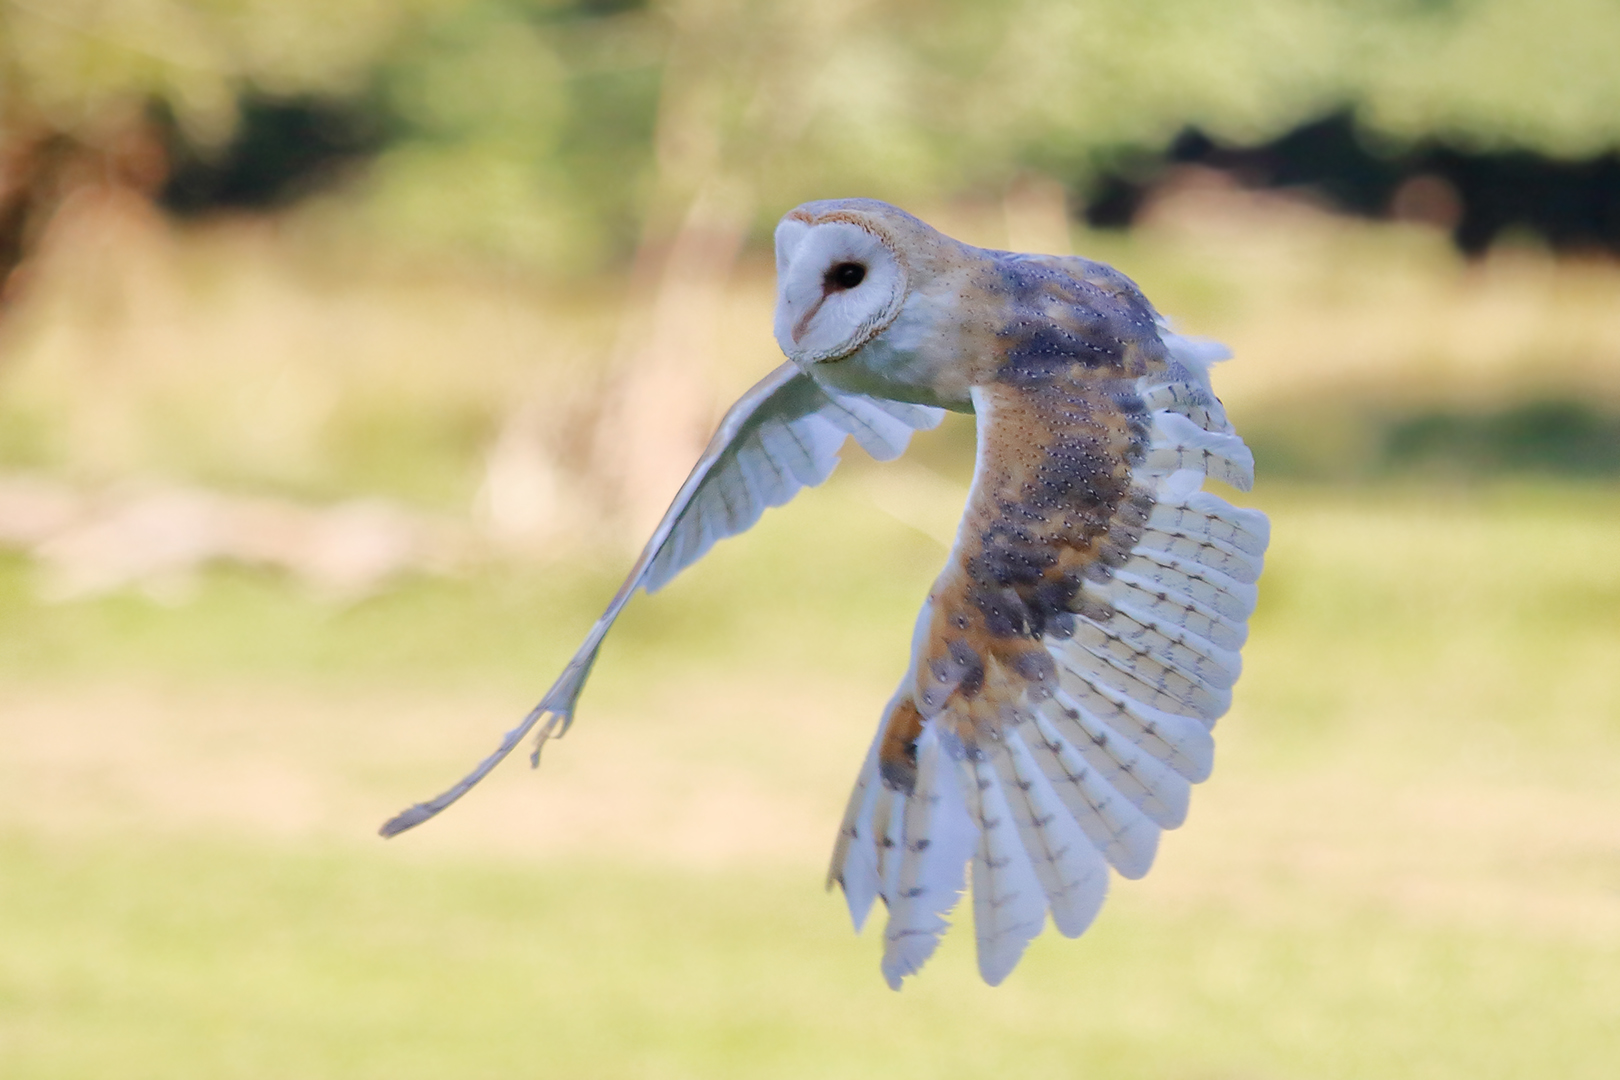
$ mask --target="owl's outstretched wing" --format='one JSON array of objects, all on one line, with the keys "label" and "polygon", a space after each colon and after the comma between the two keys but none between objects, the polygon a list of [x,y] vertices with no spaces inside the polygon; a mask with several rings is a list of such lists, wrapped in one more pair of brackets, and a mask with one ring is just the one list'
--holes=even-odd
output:
[{"label": "owl's outstretched wing", "polygon": [[911,669],[887,711],[849,802],[828,878],[841,884],[858,929],[877,896],[889,907],[882,970],[894,988],[932,954],[971,867],[980,974],[994,986],[1010,972],[1049,914],[1062,934],[1076,937],[1092,922],[1107,892],[1109,866],[1134,879],[1149,870],[1160,832],[1184,820],[1190,784],[1206,779],[1213,762],[1212,725],[1228,708],[1270,528],[1265,516],[1199,490],[1205,475],[1247,490],[1253,461],[1210,391],[1206,365],[1221,352],[1165,332],[1167,355],[1151,375],[1129,380],[1080,371],[1039,388],[995,384],[974,388],[980,443],[974,482],[956,545],[918,620]]},{"label": "owl's outstretched wing", "polygon": [[757,383],[731,408],[617,593],[554,685],[519,725],[507,733],[496,750],[459,782],[434,799],[414,805],[383,824],[379,833],[390,837],[426,821],[456,801],[506,757],[543,718],[540,740],[565,733],[604,637],[636,588],[655,592],[701,556],[718,540],[747,530],[768,507],[784,504],[803,488],[823,482],[833,470],[846,437],[851,436],[874,458],[888,461],[903,452],[913,430],[936,427],[943,415],[942,410],[913,404],[837,394],[823,388],[788,362]]}]

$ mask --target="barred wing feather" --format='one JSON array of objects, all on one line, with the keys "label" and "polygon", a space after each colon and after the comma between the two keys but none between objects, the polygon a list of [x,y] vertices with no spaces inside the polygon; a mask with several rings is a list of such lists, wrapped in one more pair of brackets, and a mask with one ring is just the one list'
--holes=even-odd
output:
[{"label": "barred wing feather", "polygon": [[544,719],[533,759],[538,762],[539,744],[566,731],[604,636],[637,588],[655,592],[708,551],[719,540],[747,530],[768,507],[784,504],[805,487],[819,484],[832,473],[845,438],[852,436],[873,457],[888,461],[903,452],[913,431],[937,426],[944,414],[938,408],[836,394],[821,387],[788,362],[751,388],[729,411],[624,582],[555,684],[519,725],[507,733],[496,750],[463,779],[436,798],[412,806],[383,825],[380,832],[389,837],[424,822],[456,801],[498,764]]},{"label": "barred wing feather", "polygon": [[[969,862],[980,972],[993,985],[1008,975],[1049,914],[1061,933],[1076,936],[1090,924],[1107,893],[1107,866],[1132,879],[1150,869],[1161,832],[1185,820],[1191,785],[1207,778],[1213,763],[1212,725],[1229,707],[1269,534],[1267,518],[1200,489],[1207,476],[1245,490],[1252,479],[1252,458],[1210,390],[1207,365],[1225,354],[1218,346],[1165,333],[1169,362],[1134,388],[1143,407],[1130,430],[1147,432],[1133,450],[1124,448],[1127,424],[1107,421],[1102,394],[1089,406],[1082,390],[1054,405],[1008,391],[975,389],[981,451],[957,545],[922,611],[909,674],[886,715],[850,802],[828,879],[843,885],[858,927],[876,897],[889,906],[883,972],[893,986],[931,953],[959,896],[948,886]],[[1065,492],[1106,489],[1115,464],[1129,484],[1100,535],[1064,533],[1088,508],[1045,506],[1035,494],[1066,461],[1089,461],[1096,474],[1079,477]],[[913,815],[910,804],[944,805],[937,763],[924,776],[922,746],[934,760],[951,757],[965,815]],[[1103,444],[1117,447],[1112,464],[1085,455]],[[884,863],[905,867],[907,860],[924,865],[885,875]],[[1068,597],[1060,611],[1050,610],[1053,596]]]}]

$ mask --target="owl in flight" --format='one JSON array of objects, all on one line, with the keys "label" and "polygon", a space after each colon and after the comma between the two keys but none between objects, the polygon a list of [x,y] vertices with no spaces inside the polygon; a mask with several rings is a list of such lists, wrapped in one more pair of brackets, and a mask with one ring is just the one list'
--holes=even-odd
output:
[{"label": "owl in flight", "polygon": [[1247,491],[1253,460],[1211,389],[1208,368],[1225,350],[1174,334],[1132,282],[1110,267],[1082,259],[972,248],[883,202],[855,199],[807,203],[786,214],[775,232],[778,289],[774,333],[788,359],[732,407],[622,586],[552,689],[488,759],[442,796],[404,811],[381,828],[388,837],[425,821],[464,794],[543,720],[538,742],[566,731],[604,635],[636,588],[656,591],[715,544],[830,474],[847,434],[880,460],[901,454],[913,430],[935,427],[945,408],[976,415],[978,454],[956,542],[918,615],[907,672],[885,710],[847,806],[828,876],[842,888],[858,930],[878,897],[887,905],[882,972],[895,989],[931,956],[970,875],[979,972],[992,986],[1004,980],[1050,914],[1060,933],[1077,937],[1094,919],[1107,891],[1110,865],[1130,879],[1148,871],[1160,832],[1184,821],[1190,786],[1212,770],[1212,724],[1228,709],[1270,529],[1265,516],[1199,490],[1206,475]]}]

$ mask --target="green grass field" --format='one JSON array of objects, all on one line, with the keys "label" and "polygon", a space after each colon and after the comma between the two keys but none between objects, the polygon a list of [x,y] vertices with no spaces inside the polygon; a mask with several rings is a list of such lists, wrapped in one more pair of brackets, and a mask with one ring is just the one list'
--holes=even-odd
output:
[{"label": "green grass field", "polygon": [[1121,883],[1085,938],[1042,937],[1003,988],[978,983],[967,925],[900,995],[882,985],[873,930],[854,938],[840,900],[821,891],[822,865],[856,764],[900,668],[913,614],[943,551],[872,505],[868,472],[858,468],[725,545],[663,595],[637,601],[601,661],[577,727],[533,775],[515,761],[437,823],[387,844],[371,834],[383,817],[449,781],[540,693],[614,584],[613,560],[539,570],[491,566],[463,580],[412,583],[357,605],[335,608],[270,577],[219,572],[179,608],[130,595],[53,607],[36,604],[23,562],[0,563],[0,1055],[5,1078],[992,1076],[1400,1078],[1609,1077],[1620,1053],[1620,492],[1598,487],[1262,489],[1275,537],[1235,709],[1220,725],[1218,767],[1146,880]]}]

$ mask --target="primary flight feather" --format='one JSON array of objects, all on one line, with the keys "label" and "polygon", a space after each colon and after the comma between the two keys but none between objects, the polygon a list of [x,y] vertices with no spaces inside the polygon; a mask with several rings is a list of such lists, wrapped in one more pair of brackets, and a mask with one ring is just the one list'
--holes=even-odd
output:
[{"label": "primary flight feather", "polygon": [[879,460],[900,455],[914,430],[936,426],[944,408],[976,415],[978,441],[974,478],[955,543],[918,617],[909,666],[884,714],[847,806],[828,878],[842,887],[857,929],[879,897],[888,909],[881,970],[894,988],[931,956],[970,875],[980,974],[995,985],[1011,971],[1048,916],[1065,936],[1083,933],[1102,905],[1110,866],[1128,878],[1147,873],[1161,832],[1183,822],[1190,788],[1212,769],[1212,723],[1228,709],[1269,532],[1267,518],[1200,489],[1206,475],[1245,491],[1252,481],[1252,458],[1211,389],[1208,368],[1225,350],[1174,334],[1129,279],[1085,259],[982,250],[953,240],[899,209],[871,199],[810,202],[786,214],[776,231],[776,337],[788,359],[733,406],[623,584],[555,685],[491,756],[443,795],[405,810],[380,830],[389,837],[433,817],[474,785],[539,724],[538,745],[566,730],[602,639],[635,589],[657,590],[713,545],[829,475],[848,435]]}]

